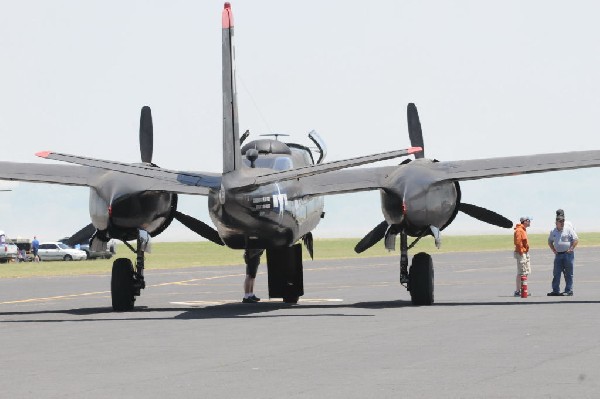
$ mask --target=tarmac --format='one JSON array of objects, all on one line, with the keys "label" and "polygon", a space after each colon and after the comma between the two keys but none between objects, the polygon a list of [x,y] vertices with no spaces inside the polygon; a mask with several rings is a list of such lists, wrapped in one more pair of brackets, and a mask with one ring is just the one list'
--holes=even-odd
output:
[{"label": "tarmac", "polygon": [[241,304],[244,269],[243,265],[146,271],[147,286],[132,312],[114,313],[110,307],[110,274],[83,276],[0,279],[1,388],[3,398],[104,398],[109,397],[148,398],[386,398],[518,398],[599,397],[600,385],[600,319],[595,313],[600,304],[600,247],[576,249],[574,297],[549,297],[553,255],[549,250],[532,250],[532,273],[529,279],[530,298],[514,298],[516,267],[511,251],[467,253],[432,253],[435,269],[435,305],[420,307],[412,306],[408,292],[399,284],[399,256],[361,259],[321,260],[304,260],[305,295],[296,306],[267,298],[266,265],[260,264],[255,293],[264,300],[257,304]]}]

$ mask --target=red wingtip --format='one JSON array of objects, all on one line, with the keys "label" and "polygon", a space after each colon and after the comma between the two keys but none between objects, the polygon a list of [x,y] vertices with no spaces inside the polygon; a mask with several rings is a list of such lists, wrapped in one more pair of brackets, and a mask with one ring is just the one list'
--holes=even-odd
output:
[{"label": "red wingtip", "polygon": [[233,16],[230,3],[226,2],[224,5],[224,8],[222,14],[222,25],[223,29],[227,29],[233,27],[234,23],[233,22]]},{"label": "red wingtip", "polygon": [[35,155],[39,157],[46,158],[53,152],[49,151],[39,151],[41,152],[37,152]]},{"label": "red wingtip", "polygon": [[411,147],[408,149],[408,153],[411,154],[415,153],[420,152],[423,150],[422,147]]}]

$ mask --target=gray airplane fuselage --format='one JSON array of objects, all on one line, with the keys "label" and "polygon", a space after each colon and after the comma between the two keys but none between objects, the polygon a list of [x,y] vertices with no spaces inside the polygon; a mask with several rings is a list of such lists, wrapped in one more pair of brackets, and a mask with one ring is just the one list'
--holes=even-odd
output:
[{"label": "gray airplane fuselage", "polygon": [[261,140],[247,144],[246,148],[256,146],[266,148],[266,153],[261,153],[253,168],[248,160],[244,160],[244,167],[223,175],[221,188],[210,192],[208,202],[210,216],[223,242],[229,247],[235,249],[255,248],[260,249],[285,246],[291,246],[317,226],[323,214],[324,200],[319,196],[307,197],[302,194],[302,184],[297,180],[289,180],[261,185],[245,189],[235,188],[240,178],[247,179],[251,177],[308,165],[313,163],[308,150],[294,148],[290,150],[286,145],[280,142],[268,140]]},{"label": "gray airplane fuselage", "polygon": [[317,226],[323,213],[324,202],[322,197],[316,197],[305,199],[296,195],[300,190],[299,182],[283,182],[261,186],[254,190],[246,191],[228,191],[224,189],[212,192],[209,196],[209,212],[223,242],[229,247],[234,249],[257,248],[265,248],[285,246],[290,246]]}]

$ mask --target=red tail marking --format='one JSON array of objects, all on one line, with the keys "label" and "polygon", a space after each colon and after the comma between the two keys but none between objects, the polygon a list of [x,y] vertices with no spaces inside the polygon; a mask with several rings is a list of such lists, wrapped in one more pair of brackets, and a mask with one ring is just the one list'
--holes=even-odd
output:
[{"label": "red tail marking", "polygon": [[408,153],[411,154],[418,152],[419,152],[423,151],[422,147],[412,147],[408,148]]},{"label": "red tail marking", "polygon": [[53,152],[50,151],[41,151],[34,154],[39,157],[46,158]]},{"label": "red tail marking", "polygon": [[233,20],[233,16],[230,3],[226,2],[224,5],[224,8],[222,14],[222,29],[226,29],[230,28],[234,26]]}]

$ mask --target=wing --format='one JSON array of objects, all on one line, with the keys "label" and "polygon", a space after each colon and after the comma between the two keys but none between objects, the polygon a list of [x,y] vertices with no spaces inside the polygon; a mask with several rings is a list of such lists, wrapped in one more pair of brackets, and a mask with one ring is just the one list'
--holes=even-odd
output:
[{"label": "wing", "polygon": [[[174,171],[144,164],[130,164],[52,152],[40,152],[35,155],[45,158],[83,165],[89,167],[102,169],[155,179],[173,184],[181,185],[182,190],[186,188],[183,192],[200,194],[201,189],[205,189],[207,194],[209,189],[220,189],[222,174],[198,172],[188,172]],[[313,175],[324,174],[346,168],[408,155],[420,151],[419,147],[412,147],[407,149],[353,158],[351,159],[319,164],[286,171],[269,173],[258,176],[253,176],[239,179],[235,189],[241,189],[250,188],[254,186],[295,179]]]},{"label": "wing", "polygon": [[534,173],[539,173],[552,171],[594,167],[600,166],[600,150],[585,151],[519,156],[444,162],[433,163],[432,167],[439,176],[438,180],[469,180]]},{"label": "wing", "polygon": [[221,184],[221,174],[200,172],[191,172],[175,171],[157,167],[149,164],[130,164],[113,161],[102,160],[79,156],[50,152],[40,152],[35,155],[45,158],[78,164],[96,170],[111,171],[139,177],[141,181],[148,180],[151,184],[153,190],[161,190],[187,194],[208,195],[210,189],[219,189]]},{"label": "wing", "polygon": [[105,176],[112,174],[111,178],[119,179],[129,186],[134,187],[138,190],[161,191],[169,191],[178,193],[198,195],[208,195],[209,189],[205,187],[192,186],[176,181],[159,180],[148,176],[138,176],[125,173],[109,171],[94,167],[70,165],[59,165],[30,163],[0,162],[0,180],[21,181],[35,183],[45,183],[76,186],[92,187],[96,188],[106,181]]},{"label": "wing", "polygon": [[[421,147],[409,147],[411,148],[364,156],[348,159],[307,166],[286,171],[276,172],[261,175],[253,178],[253,182],[247,185],[260,185],[295,179],[319,174],[323,174],[334,171],[362,165],[409,155],[422,151]],[[237,188],[244,188],[244,186],[240,186]]]},{"label": "wing", "polygon": [[327,195],[389,188],[390,183],[386,178],[395,172],[397,176],[410,176],[415,167],[429,169],[431,178],[430,183],[451,180],[456,181],[469,180],[564,170],[595,167],[600,167],[600,150],[545,154],[443,162],[432,162],[428,160],[417,160],[403,165],[371,168],[361,168],[337,171],[303,178],[303,195]]},{"label": "wing", "polygon": [[376,190],[385,187],[384,178],[399,167],[397,166],[386,166],[384,167],[361,168],[340,170],[306,177],[301,179],[302,185],[302,195],[306,195],[310,196],[317,195],[324,195],[341,194],[362,191]]},{"label": "wing", "polygon": [[42,183],[51,183],[64,185],[83,186],[89,186],[90,174],[90,168],[78,166],[66,165],[56,165],[27,163],[5,162],[0,162],[0,180],[9,180]]}]

